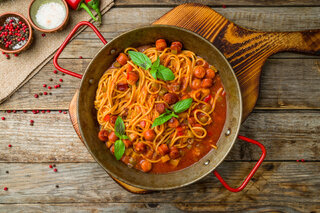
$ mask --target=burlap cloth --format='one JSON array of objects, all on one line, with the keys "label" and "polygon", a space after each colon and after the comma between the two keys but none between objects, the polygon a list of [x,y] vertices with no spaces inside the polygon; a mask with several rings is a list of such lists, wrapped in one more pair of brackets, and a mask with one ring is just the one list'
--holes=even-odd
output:
[{"label": "burlap cloth", "polygon": [[[78,22],[86,20],[91,20],[90,16],[83,10],[77,11],[70,10],[68,26],[62,31],[54,33],[47,33],[45,37],[42,37],[41,32],[33,30],[34,39],[30,48],[23,52],[17,57],[13,56],[8,60],[5,56],[0,53],[0,104],[8,98],[18,89],[31,78],[52,58],[54,54],[71,30]],[[27,18],[28,16],[28,7],[31,0],[0,0],[0,14],[7,12],[16,12],[21,14]],[[101,0],[101,4],[100,8],[103,15],[107,11],[113,6],[113,0]],[[77,35],[86,28],[81,28]]]}]

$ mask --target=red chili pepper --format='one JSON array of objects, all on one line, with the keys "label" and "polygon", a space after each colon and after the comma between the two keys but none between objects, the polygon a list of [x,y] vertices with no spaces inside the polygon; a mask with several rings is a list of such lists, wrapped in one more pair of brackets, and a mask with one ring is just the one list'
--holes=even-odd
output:
[{"label": "red chili pepper", "polygon": [[101,23],[101,18],[102,20],[100,9],[100,0],[85,0],[85,1],[89,6],[95,10],[98,15],[98,22],[100,26]]},{"label": "red chili pepper", "polygon": [[209,103],[212,97],[210,94],[208,96],[204,98],[204,102]]},{"label": "red chili pepper", "polygon": [[88,15],[89,14],[96,22],[97,20],[92,13],[88,7],[83,1],[84,0],[66,0],[66,1],[70,7],[74,10],[80,10],[81,8],[87,11]]}]

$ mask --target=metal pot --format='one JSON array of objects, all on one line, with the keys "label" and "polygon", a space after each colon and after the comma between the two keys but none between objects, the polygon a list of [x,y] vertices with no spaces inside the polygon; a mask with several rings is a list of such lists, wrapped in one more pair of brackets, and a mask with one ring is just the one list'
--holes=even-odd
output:
[{"label": "metal pot", "polygon": [[[225,159],[235,142],[239,131],[242,115],[242,105],[240,88],[236,77],[231,66],[221,52],[207,40],[197,34],[187,30],[173,26],[157,25],[136,29],[125,33],[115,38],[108,44],[96,28],[90,22],[80,22],[71,32],[57,52],[54,57],[54,64],[57,69],[65,73],[82,79],[79,92],[77,113],[80,132],[83,140],[87,148],[96,161],[110,174],[114,177],[130,185],[144,189],[155,190],[164,190],[176,188],[188,185],[202,178],[214,170]],[[95,96],[99,80],[107,69],[115,60],[118,54],[126,48],[130,46],[136,47],[153,43],[159,38],[163,38],[170,42],[173,41],[179,41],[183,43],[184,48],[192,51],[206,60],[209,64],[213,64],[218,70],[227,95],[227,114],[225,124],[223,130],[217,143],[218,149],[211,151],[196,163],[185,169],[165,174],[158,174],[144,173],[135,169],[129,168],[121,161],[117,161],[104,144],[98,139],[99,125],[96,118],[96,111],[94,107]],[[59,66],[57,60],[60,54],[73,35],[81,25],[86,25],[90,26],[105,45],[95,56],[87,67],[83,76],[64,69]],[[215,170],[214,173],[227,189],[231,191],[238,191],[242,190],[262,162],[265,156],[265,149],[261,144],[255,141],[242,137],[243,140],[259,145],[263,152],[261,157],[254,169],[239,188],[233,189],[227,185]]]}]

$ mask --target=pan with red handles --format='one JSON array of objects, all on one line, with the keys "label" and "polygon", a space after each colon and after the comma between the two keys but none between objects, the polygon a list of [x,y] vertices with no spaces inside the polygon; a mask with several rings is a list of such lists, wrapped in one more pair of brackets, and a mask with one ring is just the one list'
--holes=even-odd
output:
[{"label": "pan with red handles", "polygon": [[[77,106],[77,114],[80,133],[86,147],[96,161],[110,174],[114,177],[128,184],[139,188],[151,190],[166,190],[180,187],[188,185],[202,178],[212,172],[229,191],[238,192],[243,189],[260,166],[266,155],[266,151],[263,145],[258,142],[243,136],[238,136],[242,115],[242,105],[241,94],[237,79],[232,68],[221,52],[207,40],[200,36],[190,31],[173,26],[159,25],[152,26],[135,29],[118,36],[108,43],[94,26],[88,22],[81,22],[76,25],[56,53],[54,57],[54,64],[57,69],[64,73],[81,79]],[[158,174],[144,173],[135,169],[129,168],[121,161],[117,161],[113,155],[108,151],[106,146],[98,140],[99,125],[96,118],[96,111],[94,107],[95,95],[99,80],[107,69],[115,60],[119,53],[128,47],[136,47],[153,43],[160,38],[165,38],[168,42],[177,41],[182,42],[184,48],[192,51],[206,60],[209,64],[213,64],[219,71],[220,76],[225,89],[227,100],[227,114],[225,124],[223,130],[217,143],[218,149],[211,151],[196,163],[182,170],[163,174]],[[77,30],[84,25],[91,27],[96,34],[101,40],[104,45],[93,58],[87,67],[83,75],[78,74],[60,67],[58,63],[58,57]],[[226,157],[233,146],[237,138],[261,147],[262,153],[260,158],[250,173],[245,179],[239,188],[231,188],[223,179],[216,170],[215,170]]]}]

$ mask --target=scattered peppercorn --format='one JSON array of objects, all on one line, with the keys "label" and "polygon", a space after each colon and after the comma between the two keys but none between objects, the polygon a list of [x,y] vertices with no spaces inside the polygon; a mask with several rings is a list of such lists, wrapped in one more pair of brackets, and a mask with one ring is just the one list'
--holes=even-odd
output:
[{"label": "scattered peppercorn", "polygon": [[60,82],[63,82],[63,79],[59,79]]},{"label": "scattered peppercorn", "polygon": [[30,120],[30,123],[34,123],[34,120]]},{"label": "scattered peppercorn", "polygon": [[47,35],[44,33],[41,34],[43,38],[44,37]]},{"label": "scattered peppercorn", "polygon": [[9,171],[6,171],[7,174],[9,174]]},{"label": "scattered peppercorn", "polygon": [[53,81],[52,77],[51,79],[50,77],[49,81]]},{"label": "scattered peppercorn", "polygon": [[23,110],[23,113],[27,113],[27,110]]},{"label": "scattered peppercorn", "polygon": [[79,59],[83,59],[83,57],[81,56],[79,56]]},{"label": "scattered peppercorn", "polygon": [[65,111],[62,113],[67,114],[67,112]]},{"label": "scattered peppercorn", "polygon": [[8,191],[8,187],[4,187],[4,191]]},{"label": "scattered peppercorn", "polygon": [[40,96],[37,94],[35,94],[34,97],[37,98]]},{"label": "scattered peppercorn", "polygon": [[49,168],[53,168],[53,166],[51,165],[49,165]]},{"label": "scattered peppercorn", "polygon": [[7,113],[11,113],[11,110],[7,110]]},{"label": "scattered peppercorn", "polygon": [[1,117],[2,120],[5,120],[5,117]]},{"label": "scattered peppercorn", "polygon": [[59,113],[62,113],[62,110],[59,110]]},{"label": "scattered peppercorn", "polygon": [[57,70],[52,71],[55,73],[53,74],[57,74],[58,73]]},{"label": "scattered peppercorn", "polygon": [[47,113],[50,113],[52,111],[48,110],[47,109]]},{"label": "scattered peppercorn", "polygon": [[16,110],[11,111],[14,113],[16,113]]},{"label": "scattered peppercorn", "polygon": [[43,84],[43,87],[47,87],[47,85],[45,84]]},{"label": "scattered peppercorn", "polygon": [[5,55],[7,59],[10,59],[10,56],[7,54]]},{"label": "scattered peppercorn", "polygon": [[53,167],[56,167],[55,163],[54,165],[53,163]]},{"label": "scattered peppercorn", "polygon": [[11,148],[13,146],[10,144],[7,146]]},{"label": "scattered peppercorn", "polygon": [[40,112],[44,113],[47,111],[43,110]]},{"label": "scattered peppercorn", "polygon": [[56,167],[53,171],[56,172],[58,171]]},{"label": "scattered peppercorn", "polygon": [[222,5],[223,8],[226,8],[226,5]]},{"label": "scattered peppercorn", "polygon": [[54,186],[57,188],[59,188],[59,185]]},{"label": "scattered peppercorn", "polygon": [[48,89],[52,89],[52,87],[50,86],[48,86]]},{"label": "scattered peppercorn", "polygon": [[13,55],[16,57],[20,56],[16,53]]}]

